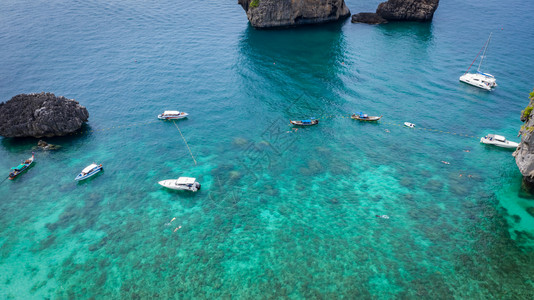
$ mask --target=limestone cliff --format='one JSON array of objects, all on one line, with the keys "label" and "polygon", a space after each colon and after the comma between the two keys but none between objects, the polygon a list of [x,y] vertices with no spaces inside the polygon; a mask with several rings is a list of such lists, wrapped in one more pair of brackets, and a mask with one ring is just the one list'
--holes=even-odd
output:
[{"label": "limestone cliff", "polygon": [[426,22],[431,21],[436,10],[439,4],[439,0],[390,0],[379,4],[375,14],[371,13],[364,13],[367,15],[358,14],[353,17],[353,23],[358,22],[374,24],[383,23],[385,22],[376,22],[382,18],[388,21],[413,21]]},{"label": "limestone cliff", "polygon": [[246,13],[251,25],[257,28],[270,28],[292,26],[330,22],[335,21],[350,16],[350,11],[343,0],[238,0],[238,4],[242,6]]},{"label": "limestone cliff", "polygon": [[529,94],[530,101],[527,107],[522,112],[521,119],[524,123],[519,132],[521,136],[521,141],[517,149],[513,154],[515,158],[517,166],[524,177],[524,182],[531,191],[534,186],[534,114],[533,110],[534,106],[534,91]]},{"label": "limestone cliff", "polygon": [[61,136],[76,131],[82,126],[83,122],[87,122],[89,115],[87,109],[74,100],[63,97],[56,97],[53,93],[43,93],[37,94],[22,94],[15,96],[5,103],[0,103],[0,135],[6,137],[44,137]]}]

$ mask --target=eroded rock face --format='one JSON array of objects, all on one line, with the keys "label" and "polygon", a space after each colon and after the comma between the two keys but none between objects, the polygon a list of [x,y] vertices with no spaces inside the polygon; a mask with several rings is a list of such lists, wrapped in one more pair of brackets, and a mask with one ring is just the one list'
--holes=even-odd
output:
[{"label": "eroded rock face", "polygon": [[522,112],[521,119],[524,123],[519,132],[521,136],[521,141],[518,147],[513,154],[515,158],[517,166],[524,177],[524,184],[526,188],[532,191],[534,190],[534,109],[534,91],[530,93],[530,101],[528,106]]},{"label": "eroded rock face", "polygon": [[330,22],[342,19],[350,16],[350,11],[343,0],[238,0],[238,4],[240,4],[246,12],[251,25],[257,28],[269,28],[293,26],[320,23]]},{"label": "eroded rock face", "polygon": [[77,101],[63,97],[56,97],[53,93],[43,93],[36,94],[21,94],[16,96],[4,103],[0,103],[0,135],[6,137],[34,137],[38,138],[45,137],[62,136],[73,132],[79,129],[89,118],[89,114],[86,108],[80,105]]},{"label": "eroded rock face", "polygon": [[419,21],[423,22],[427,21],[431,21],[440,1],[438,0],[390,0],[379,4],[376,13],[388,21]]},{"label": "eroded rock face", "polygon": [[378,24],[387,23],[388,21],[379,15],[375,13],[359,13],[354,15],[353,14],[351,21],[353,23],[361,23],[374,24]]}]

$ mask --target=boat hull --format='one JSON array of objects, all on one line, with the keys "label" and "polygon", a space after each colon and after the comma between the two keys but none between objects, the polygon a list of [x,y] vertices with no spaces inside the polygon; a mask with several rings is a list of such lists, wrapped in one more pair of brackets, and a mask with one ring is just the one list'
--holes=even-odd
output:
[{"label": "boat hull", "polygon": [[84,180],[89,178],[95,175],[104,169],[103,168],[101,165],[90,172],[84,175],[81,173],[76,176],[75,180],[78,181]]},{"label": "boat hull", "polygon": [[158,119],[163,120],[170,120],[183,119],[188,117],[188,115],[187,113],[183,113],[183,115],[175,116],[165,116],[161,114],[157,116]]},{"label": "boat hull", "polygon": [[317,125],[319,122],[319,120],[314,120],[310,123],[304,123],[301,121],[290,121],[290,124],[296,126],[310,126]]},{"label": "boat hull", "polygon": [[169,179],[171,180],[166,180],[160,181],[157,183],[166,188],[176,190],[181,190],[194,192],[199,191],[201,187],[200,183],[196,182],[190,186],[175,183],[178,181],[175,179]]},{"label": "boat hull", "polygon": [[359,117],[358,115],[352,115],[351,118],[357,120],[361,121],[374,122],[378,121],[383,117],[381,116],[369,116],[366,118]]},{"label": "boat hull", "polygon": [[497,86],[495,79],[481,74],[466,73],[459,78],[460,81],[465,83],[485,90],[490,91],[495,87]]},{"label": "boat hull", "polygon": [[12,180],[16,178],[25,171],[29,169],[32,165],[34,161],[34,155],[32,155],[32,157],[25,161],[29,162],[24,164],[25,166],[21,169],[10,173],[8,177],[9,180]]},{"label": "boat hull", "polygon": [[415,126],[415,124],[407,122],[404,122],[404,126],[411,128],[414,128]]},{"label": "boat hull", "polygon": [[503,142],[498,141],[494,140],[490,140],[486,138],[482,137],[480,141],[482,143],[487,145],[491,145],[503,148],[510,149],[516,149],[519,145],[518,143],[509,141]]}]

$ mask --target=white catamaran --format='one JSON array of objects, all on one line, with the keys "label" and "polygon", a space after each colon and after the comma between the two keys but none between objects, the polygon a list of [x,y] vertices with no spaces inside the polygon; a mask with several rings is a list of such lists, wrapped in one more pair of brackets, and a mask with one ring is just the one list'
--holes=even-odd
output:
[{"label": "white catamaran", "polygon": [[491,32],[490,35],[484,46],[483,50],[484,50],[479,64],[476,73],[469,73],[469,70],[480,54],[481,50],[473,62],[468,69],[459,79],[460,81],[474,86],[480,88],[487,90],[491,90],[497,86],[495,77],[488,73],[481,72],[480,69],[483,61],[485,57],[486,51],[490,41],[492,34]]}]

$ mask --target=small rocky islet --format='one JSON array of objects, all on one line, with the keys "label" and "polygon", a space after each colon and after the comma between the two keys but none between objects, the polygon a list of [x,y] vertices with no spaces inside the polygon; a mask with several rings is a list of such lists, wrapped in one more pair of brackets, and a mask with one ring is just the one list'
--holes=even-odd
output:
[{"label": "small rocky islet", "polygon": [[[332,22],[344,19],[350,16],[350,10],[343,0],[334,0],[330,1],[318,0],[295,0],[291,1],[267,0],[238,0],[238,4],[244,9],[252,26],[259,29],[286,27]],[[368,12],[360,13],[353,15],[351,22],[356,23],[381,24],[396,21],[410,21],[427,22],[431,21],[436,10],[439,4],[439,0],[391,0],[380,3],[375,13]]]},{"label": "small rocky islet", "polygon": [[436,10],[439,4],[439,0],[390,0],[379,4],[375,13],[359,13],[352,16],[352,23],[358,23],[379,24],[397,21],[406,21],[427,22],[431,21]]},{"label": "small rocky islet", "polygon": [[86,108],[73,99],[68,99],[62,96],[57,97],[52,93],[43,93],[24,94],[20,94],[13,97],[8,101],[4,103],[0,103],[0,136],[9,137],[32,137],[39,138],[46,137],[63,136],[72,133],[81,128],[84,122],[88,122],[89,114]]}]

